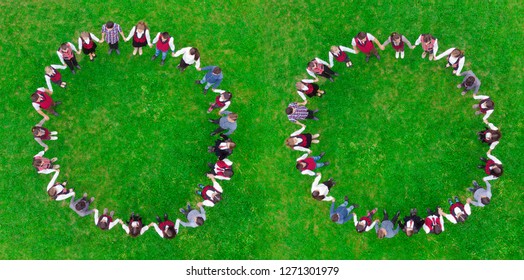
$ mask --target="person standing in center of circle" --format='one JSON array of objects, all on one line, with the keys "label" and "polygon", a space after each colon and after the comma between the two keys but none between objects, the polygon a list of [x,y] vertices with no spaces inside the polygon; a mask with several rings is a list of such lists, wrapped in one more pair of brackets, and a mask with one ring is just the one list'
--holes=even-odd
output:
[{"label": "person standing in center of circle", "polygon": [[142,48],[146,46],[152,47],[152,45],[150,37],[149,29],[146,23],[142,21],[139,21],[131,30],[128,36],[125,40],[126,42],[133,38],[132,45],[134,47],[133,54],[134,55],[138,54],[141,55],[143,54]]},{"label": "person standing in center of circle", "polygon": [[196,80],[194,84],[206,84],[203,90],[203,94],[205,95],[211,86],[215,89],[218,87],[223,79],[223,74],[221,68],[216,66],[208,66],[201,68],[202,69],[197,68],[198,71],[202,71],[202,70],[207,72],[205,76],[200,80]]},{"label": "person standing in center of circle", "polygon": [[384,50],[384,47],[372,34],[363,32],[359,32],[356,37],[352,38],[352,45],[354,49],[355,53],[363,52],[366,56],[366,62],[369,62],[370,55],[374,55],[380,61],[380,56],[378,52],[373,43],[373,42],[377,44],[381,50]]},{"label": "person standing in center of circle", "polygon": [[119,39],[119,34],[124,38],[126,37],[125,36],[119,24],[117,24],[111,21],[108,21],[107,23],[102,26],[102,38],[99,43],[104,43],[104,39],[109,45],[110,49],[108,50],[108,54],[110,54],[114,51],[119,55],[120,53],[118,45]]},{"label": "person standing in center of circle", "polygon": [[153,44],[157,43],[156,44],[156,50],[155,55],[152,56],[151,60],[155,60],[162,52],[162,59],[160,65],[164,65],[169,49],[171,49],[172,55],[173,58],[175,55],[175,47],[173,39],[169,34],[168,32],[164,32],[160,33],[160,31],[153,40]]}]

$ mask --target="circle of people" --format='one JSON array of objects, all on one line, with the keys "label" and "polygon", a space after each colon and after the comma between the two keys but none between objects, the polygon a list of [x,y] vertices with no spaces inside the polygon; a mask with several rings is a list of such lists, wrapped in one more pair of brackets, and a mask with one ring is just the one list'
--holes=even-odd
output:
[{"label": "circle of people", "polygon": [[[314,79],[304,79],[296,83],[296,89],[303,102],[294,102],[289,104],[286,110],[288,120],[302,127],[286,138],[285,144],[291,149],[305,153],[296,160],[296,167],[302,175],[316,176],[311,187],[311,194],[314,199],[320,201],[331,201],[330,216],[331,221],[340,224],[353,220],[354,225],[358,234],[374,229],[379,239],[393,237],[401,230],[409,237],[423,229],[428,234],[439,234],[444,231],[444,217],[453,224],[465,222],[471,214],[471,204],[478,207],[483,207],[490,203],[492,195],[490,181],[498,179],[503,174],[503,167],[501,161],[491,154],[499,142],[501,134],[498,128],[487,120],[494,111],[494,103],[488,95],[478,95],[481,82],[471,70],[462,72],[465,61],[465,55],[463,51],[453,47],[438,55],[438,39],[430,34],[420,34],[413,46],[405,36],[396,32],[392,33],[382,45],[371,33],[359,32],[351,41],[352,48],[339,45],[330,47],[328,54],[329,63],[317,57],[310,61],[307,65],[306,71]],[[457,196],[448,199],[449,213],[445,212],[439,205],[434,208],[427,208],[427,215],[424,219],[419,216],[416,208],[410,209],[409,214],[399,220],[401,211],[397,211],[391,219],[384,208],[382,221],[373,218],[378,209],[367,210],[359,219],[354,210],[360,206],[354,203],[350,204],[348,196],[344,196],[344,202],[339,206],[335,208],[335,198],[328,194],[336,183],[332,177],[326,181],[321,182],[322,174],[315,170],[328,165],[329,161],[321,161],[325,153],[321,153],[317,156],[312,156],[311,144],[319,142],[319,134],[304,133],[307,126],[299,121],[308,119],[319,120],[315,115],[319,110],[311,110],[306,107],[308,98],[323,97],[325,93],[317,83],[320,76],[333,82],[338,73],[332,70],[335,62],[342,63],[348,68],[353,66],[349,53],[354,54],[363,53],[367,63],[372,55],[381,60],[376,45],[383,51],[389,43],[394,50],[396,59],[404,59],[406,48],[413,49],[420,44],[423,51],[421,56],[424,60],[427,56],[430,61],[436,61],[443,58],[447,59],[446,68],[452,68],[453,75],[465,77],[456,87],[462,89],[461,96],[465,96],[469,91],[477,102],[472,106],[476,115],[483,115],[483,121],[486,125],[485,129],[477,133],[478,138],[481,142],[489,144],[489,149],[486,154],[486,158],[481,157],[482,164],[477,166],[487,174],[483,179],[486,188],[479,185],[477,181],[472,181],[472,187],[466,188],[474,198],[468,197],[464,205]]]},{"label": "circle of people", "polygon": [[[172,38],[168,32],[160,32],[151,40],[149,28],[145,22],[141,21],[134,26],[126,38],[119,24],[109,21],[102,26],[100,40],[92,33],[82,31],[78,41],[78,48],[70,42],[62,43],[56,52],[61,64],[53,64],[45,67],[45,80],[48,88],[40,87],[31,96],[32,104],[35,110],[44,118],[32,128],[33,137],[44,149],[33,157],[33,165],[39,174],[54,174],[47,186],[46,191],[51,200],[61,201],[70,198],[70,208],[82,217],[94,214],[94,224],[102,230],[109,230],[119,223],[122,228],[129,236],[136,237],[145,233],[152,226],[161,238],[171,239],[178,235],[180,225],[194,228],[203,225],[206,220],[206,213],[204,207],[212,207],[222,200],[223,189],[217,180],[230,180],[233,175],[232,161],[228,159],[237,145],[229,137],[236,129],[238,115],[227,110],[231,104],[232,93],[218,88],[224,78],[221,68],[217,66],[200,67],[200,54],[198,49],[194,47],[185,47],[175,52],[175,46]],[[208,121],[218,126],[211,134],[211,136],[219,135],[213,146],[208,146],[208,152],[216,154],[217,159],[215,163],[208,163],[210,170],[206,174],[210,181],[206,184],[198,184],[194,193],[204,200],[197,203],[197,209],[192,209],[190,203],[178,210],[187,218],[186,223],[180,219],[171,220],[165,212],[162,218],[156,215],[157,222],[145,223],[138,213],[132,213],[127,221],[115,217],[113,212],[105,208],[101,214],[97,208],[90,208],[94,201],[94,197],[88,198],[88,194],[84,193],[81,198],[75,198],[76,194],[74,188],[68,188],[68,181],[57,182],[61,167],[56,163],[58,158],[48,158],[44,155],[49,149],[45,141],[58,140],[58,132],[47,129],[43,126],[50,118],[46,113],[59,116],[54,108],[62,103],[53,99],[53,84],[66,89],[67,84],[59,70],[69,68],[72,74],[81,69],[75,55],[85,54],[92,63],[97,57],[97,43],[101,44],[105,42],[109,45],[108,55],[115,53],[120,56],[119,43],[121,35],[125,42],[132,40],[133,56],[142,55],[144,46],[155,47],[155,52],[150,60],[155,60],[161,55],[160,65],[164,65],[169,52],[174,57],[182,56],[176,68],[183,73],[189,65],[194,65],[197,71],[202,71],[206,72],[203,78],[194,82],[203,86],[202,92],[204,97],[210,88],[217,95],[207,110],[208,114],[217,108],[219,117]]]}]

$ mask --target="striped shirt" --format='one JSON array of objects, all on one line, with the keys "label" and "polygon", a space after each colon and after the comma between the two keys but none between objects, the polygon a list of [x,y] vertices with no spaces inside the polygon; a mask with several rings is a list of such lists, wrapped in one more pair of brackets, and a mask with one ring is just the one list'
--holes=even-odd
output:
[{"label": "striped shirt", "polygon": [[115,23],[112,29],[110,30],[107,29],[105,23],[102,27],[102,33],[105,33],[106,38],[104,39],[110,44],[114,44],[118,42],[119,40],[119,33],[122,32],[121,26]]},{"label": "striped shirt", "polygon": [[288,119],[292,122],[296,122],[298,120],[305,120],[308,115],[308,109],[304,106],[300,106],[295,102],[291,103],[287,106],[294,109],[294,112],[288,115]]}]

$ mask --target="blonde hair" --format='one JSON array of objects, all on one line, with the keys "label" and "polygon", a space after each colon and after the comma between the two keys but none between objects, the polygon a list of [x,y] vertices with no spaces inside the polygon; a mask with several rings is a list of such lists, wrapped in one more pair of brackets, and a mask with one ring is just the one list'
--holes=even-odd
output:
[{"label": "blonde hair", "polygon": [[149,29],[147,25],[144,21],[139,21],[136,26],[137,29],[141,29],[144,30],[144,31]]},{"label": "blonde hair", "polygon": [[90,37],[90,34],[89,33],[84,31],[85,32],[81,32],[81,37],[84,37],[82,38],[86,37]]},{"label": "blonde hair", "polygon": [[451,52],[451,56],[456,57],[463,56],[464,54],[464,52],[456,48]]}]

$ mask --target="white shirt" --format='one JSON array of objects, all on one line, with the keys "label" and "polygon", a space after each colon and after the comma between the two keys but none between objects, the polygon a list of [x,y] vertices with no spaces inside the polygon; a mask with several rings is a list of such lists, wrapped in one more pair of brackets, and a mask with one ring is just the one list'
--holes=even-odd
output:
[{"label": "white shirt", "polygon": [[[129,234],[130,231],[128,226],[126,224],[122,224],[122,228],[124,229],[127,234]],[[141,228],[140,235],[141,235],[149,229],[149,226],[144,226]],[[135,223],[139,223],[137,222],[132,222]]]},{"label": "white shirt", "polygon": [[[490,146],[490,150],[492,150],[498,145],[499,141],[494,141],[496,142],[492,142]],[[492,130],[497,130],[499,129],[492,124],[493,123],[488,123],[488,127]]]},{"label": "white shirt", "polygon": [[[451,213],[445,215],[446,219],[447,219],[454,224],[458,223],[457,222],[456,218],[452,215],[453,213]],[[467,215],[471,215],[471,208],[469,203],[466,203],[464,206],[464,211]],[[454,213],[456,215],[462,212],[458,207],[454,209]]]},{"label": "white shirt", "polygon": [[181,49],[175,53],[175,57],[177,57],[183,54],[183,57],[182,57],[186,64],[191,65],[194,63],[196,68],[200,68],[200,56],[195,62],[195,55],[191,55],[190,52],[189,52],[192,47],[187,47]]},{"label": "white shirt", "polygon": [[[218,192],[221,193],[223,193],[223,189],[222,188],[218,182],[214,181],[213,184],[213,188]],[[204,200],[203,203],[204,206],[212,207],[216,204],[213,201],[209,200]],[[215,192],[215,191],[209,190],[206,193],[206,195],[210,197],[217,192]]]},{"label": "white shirt", "polygon": [[[83,48],[82,47],[82,41],[83,43],[82,37],[79,37],[78,42],[78,49],[80,52]],[[93,33],[89,33],[91,37],[94,41],[98,42],[100,41],[99,38],[96,37]],[[85,40],[86,44],[89,44],[90,40],[90,38],[88,38]]]},{"label": "white shirt", "polygon": [[[442,216],[433,215],[426,217],[429,218],[435,219],[440,218],[440,225],[443,233],[444,229],[445,231],[444,224],[444,220]],[[430,233],[430,229],[425,223],[423,226],[424,231],[428,234]]]},{"label": "white shirt", "polygon": [[[175,50],[175,47],[173,39],[173,37],[170,37],[169,42],[169,46],[172,52],[176,51]],[[154,44],[158,42],[161,35],[161,33],[159,32],[154,39],[152,43],[153,44]]]},{"label": "white shirt", "polygon": [[[491,97],[484,95],[476,95],[472,97],[475,98],[473,99],[480,100],[489,99]],[[486,113],[483,118],[483,120],[487,120],[493,112],[495,110],[493,109],[486,111]],[[481,105],[482,108],[485,109],[485,106]]]},{"label": "white shirt", "polygon": [[[309,153],[311,152],[311,150],[307,148],[300,146],[294,146],[293,149],[299,151],[301,151]],[[303,126],[298,130],[294,132],[289,136],[294,137],[300,134],[305,130],[306,126]],[[302,143],[302,139],[298,138],[294,138],[299,141],[295,144],[299,144]]]},{"label": "white shirt", "polygon": [[[98,209],[94,209],[94,219],[95,225],[98,225],[99,216],[99,212]],[[110,223],[109,224],[108,230],[112,229],[112,228],[122,220],[119,219],[117,219]],[[107,223],[109,221],[107,217],[102,218],[105,219],[107,219]]]},{"label": "white shirt", "polygon": [[[220,113],[222,113],[224,111],[230,106],[231,102],[230,100],[226,102],[223,101],[226,100],[221,97],[223,96],[220,96],[219,100],[225,104],[224,107],[221,108],[219,112]],[[212,88],[213,92],[221,94],[225,92],[226,92],[226,91],[219,89],[213,89]]]},{"label": "white shirt", "polygon": [[[307,169],[303,169],[305,170],[301,171],[301,174],[305,175],[314,176],[315,176],[315,172],[312,172],[314,171]],[[298,158],[297,159],[296,161],[298,162],[298,161],[306,159],[308,155],[308,153],[305,153],[305,154]]]},{"label": "white shirt", "polygon": [[[448,60],[448,63],[452,65],[458,62],[458,68],[456,71],[456,75],[459,76],[460,76],[460,74],[465,62],[465,56],[462,56],[460,59],[457,57],[450,56]],[[441,54],[435,57],[435,60],[438,60],[445,56],[450,55],[453,50],[455,50],[455,48],[450,48]]]},{"label": "white shirt", "polygon": [[[376,221],[373,221],[371,225],[368,225],[365,229],[366,232],[370,230],[375,227]],[[359,222],[359,220],[358,220],[356,215],[353,215],[353,217],[354,225],[357,226]]]},{"label": "white shirt", "polygon": [[[328,63],[327,62],[322,60],[319,58],[315,58],[314,60],[318,63],[324,64],[325,66],[329,67]],[[315,73],[307,68],[306,69],[307,73],[314,78],[316,78],[316,77]]]},{"label": "white shirt", "polygon": [[[62,64],[65,64],[63,57],[63,54],[59,51],[56,52]],[[74,56],[74,52],[77,52],[77,49],[76,48],[72,43],[68,42],[67,43],[71,48]]]},{"label": "white shirt", "polygon": [[[139,31],[137,32],[137,36],[138,38],[142,38],[144,35],[144,33],[146,37],[146,41],[149,46],[151,43],[150,34],[148,29],[144,30],[146,31]],[[125,40],[127,41],[131,39],[134,35],[136,30],[136,26],[134,26],[131,30],[128,36]],[[174,47],[173,48],[174,50]]]},{"label": "white shirt", "polygon": [[[304,93],[302,91],[298,90],[297,89],[297,94],[304,100],[302,101],[306,101],[306,97]],[[310,79],[304,79],[300,81],[303,83],[307,83],[310,84],[315,82],[314,80]],[[308,90],[308,87],[304,84],[304,85],[301,90],[306,91]]]},{"label": "white shirt", "polygon": [[[46,75],[44,76],[46,81],[47,86],[50,91],[53,91],[52,87],[51,78],[50,76]],[[51,67],[55,69],[66,69],[67,67],[68,66],[52,64]]]},{"label": "white shirt", "polygon": [[[160,229],[157,223],[154,223],[153,226],[155,229],[155,230],[160,237],[164,238],[164,236],[163,229]],[[179,231],[180,221],[178,218],[175,223],[174,229],[176,233],[177,235]]]},{"label": "white shirt", "polygon": [[319,184],[319,183],[321,179],[321,174],[319,174],[315,179],[313,183],[311,188],[311,192],[318,191],[320,196],[324,195],[326,197],[321,201],[330,201],[334,198],[331,196],[327,196],[327,195],[329,192],[329,188],[324,184]]}]

